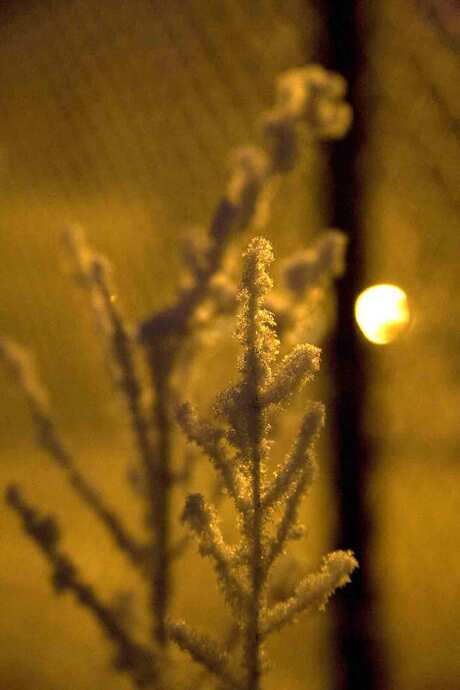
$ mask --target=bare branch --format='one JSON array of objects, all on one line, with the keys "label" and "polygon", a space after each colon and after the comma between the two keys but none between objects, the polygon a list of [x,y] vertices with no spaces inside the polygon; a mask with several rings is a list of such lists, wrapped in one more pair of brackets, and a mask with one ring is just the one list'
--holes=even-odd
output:
[{"label": "bare branch", "polygon": [[144,565],[145,557],[145,549],[128,530],[114,510],[107,505],[98,490],[93,487],[78,469],[75,460],[61,438],[50,409],[47,394],[38,377],[30,355],[16,344],[0,337],[0,358],[4,363],[25,398],[37,435],[38,443],[59,468],[63,470],[70,484],[80,498],[97,516],[116,544],[135,566],[140,567]]},{"label": "bare branch", "polygon": [[57,593],[67,591],[71,592],[81,605],[87,609],[115,646],[118,653],[114,662],[117,668],[130,674],[137,688],[148,688],[156,680],[156,667],[155,660],[151,652],[131,638],[112,609],[101,601],[93,588],[82,579],[73,561],[59,549],[60,531],[56,520],[49,516],[41,516],[37,510],[24,500],[18,487],[12,485],[7,489],[6,498],[8,503],[18,514],[21,519],[23,527],[45,556],[52,569],[52,583]]}]

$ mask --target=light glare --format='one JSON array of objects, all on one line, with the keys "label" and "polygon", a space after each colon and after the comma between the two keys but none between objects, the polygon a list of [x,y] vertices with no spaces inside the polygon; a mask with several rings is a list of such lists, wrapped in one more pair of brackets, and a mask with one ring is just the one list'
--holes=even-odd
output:
[{"label": "light glare", "polygon": [[409,323],[410,315],[407,297],[406,293],[397,286],[388,284],[380,284],[368,288],[359,295],[355,304],[355,318],[361,330],[367,339],[376,344],[382,345],[392,342],[405,331]]}]

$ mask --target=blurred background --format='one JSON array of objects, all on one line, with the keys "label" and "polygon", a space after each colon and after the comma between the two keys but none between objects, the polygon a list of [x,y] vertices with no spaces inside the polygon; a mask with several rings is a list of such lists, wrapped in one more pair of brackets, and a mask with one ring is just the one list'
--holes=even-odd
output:
[{"label": "blurred background", "polygon": [[[117,500],[134,522],[137,502],[126,487],[120,463],[131,446],[119,419],[122,409],[110,386],[110,371],[88,307],[72,282],[60,243],[61,230],[74,222],[83,226],[92,244],[112,260],[121,302],[133,323],[172,298],[180,271],[180,245],[190,228],[206,224],[225,186],[231,149],[258,140],[258,116],[273,103],[274,81],[282,70],[317,61],[342,73],[349,81],[356,118],[352,132],[343,143],[308,147],[299,167],[283,181],[265,231],[279,259],[308,244],[324,226],[338,225],[350,236],[347,275],[338,283],[336,335],[324,342],[326,367],[321,384],[330,414],[321,455],[321,477],[307,505],[308,563],[335,546],[355,549],[362,564],[356,584],[340,593],[336,606],[310,617],[275,641],[271,688],[326,690],[363,687],[367,690],[457,690],[460,676],[460,539],[459,520],[460,301],[459,296],[460,11],[454,0],[391,0],[365,1],[265,0],[2,0],[0,7],[0,185],[0,331],[31,349],[47,386],[62,430],[81,456],[81,468]],[[128,680],[112,675],[106,643],[88,616],[67,597],[56,600],[47,579],[47,567],[4,506],[0,511],[0,689],[13,690],[129,688]],[[34,502],[62,517],[67,547],[106,597],[136,586],[132,575],[66,487],[63,478],[36,448],[23,401],[0,370],[0,482],[20,481]],[[353,305],[360,291],[375,283],[395,283],[407,293],[412,321],[401,337],[385,346],[367,341],[355,325]],[[198,615],[203,603],[195,600],[196,582],[208,576],[199,560],[177,577],[176,611]],[[208,385],[222,381],[222,356],[218,346],[207,354]],[[221,604],[217,596],[208,603],[209,620],[219,619]]]}]

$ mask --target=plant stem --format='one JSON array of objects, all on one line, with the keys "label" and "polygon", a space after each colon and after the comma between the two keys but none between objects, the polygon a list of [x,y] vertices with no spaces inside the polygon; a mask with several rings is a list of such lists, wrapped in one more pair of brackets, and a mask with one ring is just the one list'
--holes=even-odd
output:
[{"label": "plant stem", "polygon": [[253,538],[251,560],[251,599],[247,635],[246,649],[247,653],[247,690],[259,690],[261,670],[260,665],[260,615],[261,593],[263,581],[262,560],[262,530],[260,464],[260,454],[258,445],[254,450],[253,456],[252,485],[253,506],[252,525]]},{"label": "plant stem", "polygon": [[259,354],[256,348],[256,322],[259,305],[256,295],[252,294],[249,298],[247,371],[249,372],[248,379],[248,392],[250,421],[249,432],[252,449],[251,466],[251,492],[252,504],[251,527],[251,560],[250,564],[251,596],[248,621],[246,644],[247,690],[259,690],[261,673],[260,653],[261,649],[260,619],[261,597],[263,582],[262,543],[261,463],[261,444],[263,433],[263,426],[262,413],[259,399],[260,379],[260,369]]}]

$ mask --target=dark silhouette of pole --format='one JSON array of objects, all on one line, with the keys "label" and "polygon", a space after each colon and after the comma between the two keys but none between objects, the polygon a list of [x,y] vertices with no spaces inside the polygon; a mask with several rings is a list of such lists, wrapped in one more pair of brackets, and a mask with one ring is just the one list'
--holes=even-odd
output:
[{"label": "dark silhouette of pole", "polygon": [[329,407],[330,430],[334,435],[338,505],[338,519],[337,548],[353,548],[361,567],[353,574],[352,583],[338,595],[334,603],[336,651],[336,669],[335,690],[386,690],[383,656],[378,644],[379,630],[370,564],[372,557],[373,539],[372,508],[365,499],[372,467],[372,449],[366,437],[365,422],[366,393],[369,385],[369,347],[362,341],[354,322],[354,301],[364,286],[365,274],[364,180],[360,167],[360,158],[365,146],[370,113],[366,112],[365,87],[365,46],[366,30],[364,13],[365,3],[355,0],[325,1],[319,6],[323,16],[326,37],[319,48],[328,67],[345,76],[349,86],[349,100],[354,110],[354,123],[347,137],[331,145],[330,166],[329,223],[344,230],[349,238],[346,274],[338,286],[338,318],[337,327],[328,348],[334,391]]}]

